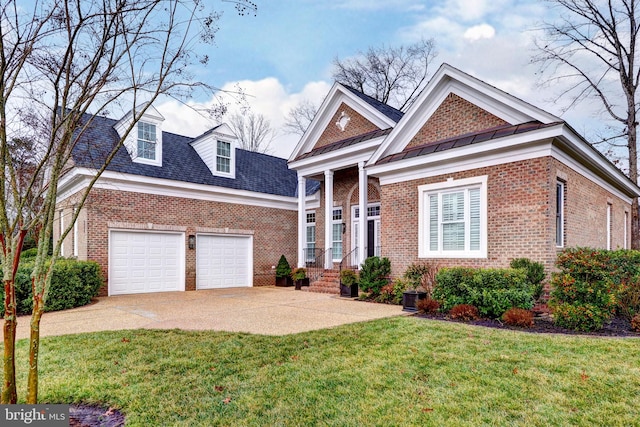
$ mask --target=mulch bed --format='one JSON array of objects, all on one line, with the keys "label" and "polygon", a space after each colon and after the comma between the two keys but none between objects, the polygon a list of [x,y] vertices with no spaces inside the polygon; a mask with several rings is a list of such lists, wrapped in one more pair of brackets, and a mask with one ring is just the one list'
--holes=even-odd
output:
[{"label": "mulch bed", "polygon": [[75,404],[70,406],[69,415],[69,425],[72,427],[120,427],[125,425],[125,418],[123,414],[112,408],[106,408],[94,405],[77,405]]},{"label": "mulch bed", "polygon": [[602,336],[600,337],[640,337],[640,333],[632,331],[629,321],[621,317],[616,317],[604,325],[603,329],[593,332],[586,332],[576,331],[555,326],[551,318],[547,315],[535,317],[534,322],[534,326],[530,328],[525,328],[510,326],[498,320],[492,319],[480,319],[473,321],[463,322],[454,320],[449,318],[443,314],[416,314],[415,316],[421,318],[455,322],[493,328],[526,332],[531,333],[543,333],[573,335]]}]

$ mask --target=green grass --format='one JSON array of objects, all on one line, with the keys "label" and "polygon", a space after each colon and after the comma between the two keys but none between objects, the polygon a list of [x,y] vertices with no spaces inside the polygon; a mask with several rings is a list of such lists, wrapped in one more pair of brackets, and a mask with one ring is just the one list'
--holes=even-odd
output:
[{"label": "green grass", "polygon": [[[479,328],[460,324],[410,318],[392,318],[283,337],[271,337],[232,333],[134,330],[45,338],[42,343],[40,401],[50,403],[104,403],[119,408],[126,414],[128,426],[202,425],[283,426],[319,425],[354,426],[395,426],[412,425],[435,426],[556,426],[574,425],[640,426],[640,340],[541,335]],[[19,342],[19,393],[24,397],[26,341]]]}]

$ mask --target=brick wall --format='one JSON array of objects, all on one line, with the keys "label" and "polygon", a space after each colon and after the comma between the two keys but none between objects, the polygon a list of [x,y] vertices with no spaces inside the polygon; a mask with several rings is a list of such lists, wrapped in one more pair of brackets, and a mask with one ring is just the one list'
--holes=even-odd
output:
[{"label": "brick wall", "polygon": [[[272,268],[277,262],[281,254],[285,255],[292,266],[297,263],[297,215],[295,211],[207,201],[102,189],[94,189],[87,201],[87,257],[100,263],[107,278],[108,270],[108,224],[115,222],[139,224],[153,224],[152,229],[166,229],[170,227],[185,229],[186,276],[186,290],[195,290],[195,261],[196,251],[187,249],[186,236],[207,228],[240,230],[244,233],[253,233],[254,286],[272,285],[275,281],[275,273]],[[101,295],[106,295],[108,289],[104,287],[101,291]]]},{"label": "brick wall", "polygon": [[[342,103],[330,121],[328,125],[316,143],[314,148],[318,148],[339,141],[379,129],[379,128],[350,107],[343,103]],[[351,119],[343,132],[336,124],[343,112]]]},{"label": "brick wall", "polygon": [[447,97],[412,139],[409,143],[406,148],[409,148],[469,133],[475,132],[494,127],[508,124],[507,122],[482,109],[454,94],[450,93]]},{"label": "brick wall", "polygon": [[428,260],[418,258],[418,186],[445,181],[449,178],[457,179],[488,175],[488,257],[484,259],[427,259],[442,266],[507,267],[512,258],[526,257],[543,263],[548,272],[553,270],[558,249],[555,243],[555,185],[558,174],[566,181],[565,231],[567,246],[582,246],[605,247],[607,201],[612,204],[613,217],[612,238],[613,248],[622,247],[624,212],[631,208],[628,204],[554,159],[545,157],[434,177],[386,185],[382,185],[382,255],[390,258],[393,276],[400,276],[411,263]]}]

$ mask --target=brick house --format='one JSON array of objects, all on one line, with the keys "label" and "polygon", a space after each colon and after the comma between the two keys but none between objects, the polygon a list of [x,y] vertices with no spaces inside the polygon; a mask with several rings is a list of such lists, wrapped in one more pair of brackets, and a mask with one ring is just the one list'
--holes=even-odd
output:
[{"label": "brick house", "polygon": [[310,257],[306,254],[317,248],[327,250],[324,264],[328,268],[346,257],[349,264],[360,264],[367,256],[380,255],[390,258],[393,276],[401,275],[410,263],[419,262],[480,267],[506,267],[514,257],[527,257],[552,269],[558,251],[567,246],[587,246],[603,248],[627,248],[630,240],[630,214],[632,197],[639,194],[639,188],[561,119],[445,64],[436,73],[422,93],[404,114],[345,86],[335,84],[321,106],[320,110],[290,157],[289,167],[297,171],[299,185],[304,189],[307,179],[321,181],[319,209],[306,206],[304,197],[298,197],[298,263]]},{"label": "brick house", "polygon": [[[399,275],[413,262],[432,261],[442,265],[505,267],[513,257],[527,257],[552,268],[557,252],[568,245],[626,249],[630,240],[631,198],[640,194],[638,187],[562,120],[446,64],[442,66],[405,114],[341,84],[334,85],[288,161],[238,149],[230,129],[223,124],[194,139],[162,131],[163,117],[151,107],[93,189],[74,228],[64,241],[63,255],[97,260],[109,281],[104,294],[204,289],[215,287],[271,285],[274,281],[273,266],[282,254],[299,267],[319,262],[328,269],[343,261],[356,266],[370,255],[389,257],[394,275]],[[127,115],[118,121],[97,117],[73,154],[74,165],[59,184],[58,233],[98,164],[130,119]]]}]

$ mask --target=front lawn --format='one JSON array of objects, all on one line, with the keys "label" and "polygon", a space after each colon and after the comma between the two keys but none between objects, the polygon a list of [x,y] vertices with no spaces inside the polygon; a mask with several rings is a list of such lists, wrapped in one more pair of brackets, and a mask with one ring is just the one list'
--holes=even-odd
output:
[{"label": "front lawn", "polygon": [[[56,403],[106,403],[124,411],[128,426],[265,425],[300,426],[304,425],[377,426],[407,425],[458,426],[515,426],[584,425],[631,426],[640,424],[640,340],[531,334],[483,328],[447,322],[400,317],[281,337],[272,337],[233,333],[135,330],[45,338],[42,345],[40,402]],[[19,341],[19,393],[24,397],[26,340]]]}]

